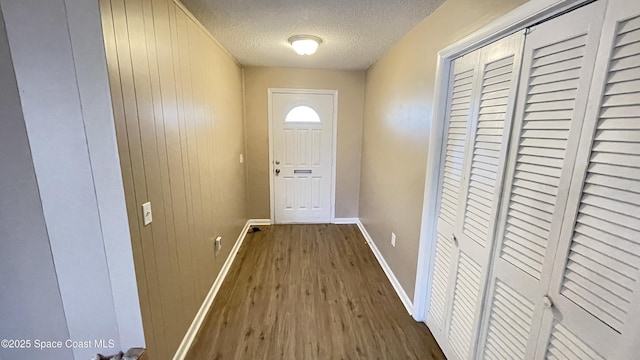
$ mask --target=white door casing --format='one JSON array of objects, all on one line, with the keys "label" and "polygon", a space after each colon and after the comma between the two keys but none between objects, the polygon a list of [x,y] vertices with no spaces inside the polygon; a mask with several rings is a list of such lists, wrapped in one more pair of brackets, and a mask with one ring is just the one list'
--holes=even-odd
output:
[{"label": "white door casing", "polygon": [[269,89],[270,150],[271,210],[271,220],[275,223],[329,223],[333,219],[335,186],[335,140],[337,91],[278,89]]}]

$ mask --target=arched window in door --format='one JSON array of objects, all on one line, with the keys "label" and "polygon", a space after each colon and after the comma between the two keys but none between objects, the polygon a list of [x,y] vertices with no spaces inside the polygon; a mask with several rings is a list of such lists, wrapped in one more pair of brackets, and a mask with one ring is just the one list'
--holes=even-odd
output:
[{"label": "arched window in door", "polygon": [[297,106],[290,110],[286,116],[285,121],[287,123],[321,123],[320,118],[318,114],[315,110],[308,106],[300,105],[302,106]]}]

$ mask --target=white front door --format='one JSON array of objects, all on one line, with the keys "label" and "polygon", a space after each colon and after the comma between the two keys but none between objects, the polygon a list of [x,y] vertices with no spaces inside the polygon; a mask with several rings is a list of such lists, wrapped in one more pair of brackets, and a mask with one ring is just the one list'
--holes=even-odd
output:
[{"label": "white front door", "polygon": [[271,179],[273,186],[273,219],[275,223],[329,223],[331,219],[332,193],[333,140],[335,93],[307,93],[283,90],[272,90],[270,99],[271,103],[272,149]]}]

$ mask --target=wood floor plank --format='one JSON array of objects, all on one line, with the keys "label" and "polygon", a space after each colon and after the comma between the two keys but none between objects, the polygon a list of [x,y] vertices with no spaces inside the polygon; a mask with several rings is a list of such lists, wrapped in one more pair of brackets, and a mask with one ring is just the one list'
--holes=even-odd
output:
[{"label": "wood floor plank", "polygon": [[356,225],[275,225],[261,227],[262,231],[248,234],[187,357],[188,360],[216,359],[445,359],[443,354],[426,326],[413,320],[408,314],[359,231]]}]

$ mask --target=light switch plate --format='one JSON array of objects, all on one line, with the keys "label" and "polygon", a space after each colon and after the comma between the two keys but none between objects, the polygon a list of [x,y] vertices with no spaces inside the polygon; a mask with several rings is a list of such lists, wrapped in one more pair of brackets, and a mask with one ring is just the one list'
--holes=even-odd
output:
[{"label": "light switch plate", "polygon": [[242,154],[240,154],[240,162],[241,164],[244,163],[244,155]]},{"label": "light switch plate", "polygon": [[152,216],[151,203],[149,202],[142,204],[143,219],[144,225],[145,226],[151,223],[152,221]]},{"label": "light switch plate", "polygon": [[222,245],[222,237],[219,236],[215,238],[214,250],[216,256],[221,249]]},{"label": "light switch plate", "polygon": [[392,232],[391,237],[391,243],[394,248],[396,245],[396,234]]}]

